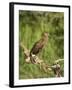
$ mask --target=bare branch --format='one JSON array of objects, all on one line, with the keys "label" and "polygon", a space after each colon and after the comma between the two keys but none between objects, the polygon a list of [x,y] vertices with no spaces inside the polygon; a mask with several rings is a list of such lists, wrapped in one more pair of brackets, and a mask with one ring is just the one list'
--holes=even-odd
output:
[{"label": "bare branch", "polygon": [[[49,71],[53,71],[56,77],[61,77],[61,67],[59,63],[60,62],[64,60],[65,59],[59,59],[54,62],[56,64],[51,66],[49,66],[46,62],[45,64],[44,60],[39,59],[39,57],[35,55],[33,55],[31,56],[35,59],[35,63],[33,64],[39,64],[40,65],[40,69],[42,69],[47,73]],[[25,47],[23,43],[20,43],[21,48],[23,48],[23,52],[25,56],[25,59],[26,63],[31,63],[31,61],[30,58],[31,60],[30,55],[30,50],[29,50]]]}]

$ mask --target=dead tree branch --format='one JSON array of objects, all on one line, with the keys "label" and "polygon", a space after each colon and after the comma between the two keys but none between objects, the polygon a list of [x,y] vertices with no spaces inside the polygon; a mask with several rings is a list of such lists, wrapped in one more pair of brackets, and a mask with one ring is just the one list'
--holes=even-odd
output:
[{"label": "dead tree branch", "polygon": [[[45,72],[52,71],[53,71],[56,77],[61,77],[61,67],[59,63],[60,62],[64,60],[65,59],[59,59],[54,62],[55,64],[51,66],[45,63],[44,60],[39,59],[39,57],[35,55],[33,55],[33,58],[35,58],[35,64],[39,64],[40,65],[40,69],[42,69],[42,67]],[[23,43],[20,43],[20,47],[23,49],[24,56],[25,54],[25,59],[26,63],[31,63],[30,56],[30,50],[29,50],[25,47]]]}]

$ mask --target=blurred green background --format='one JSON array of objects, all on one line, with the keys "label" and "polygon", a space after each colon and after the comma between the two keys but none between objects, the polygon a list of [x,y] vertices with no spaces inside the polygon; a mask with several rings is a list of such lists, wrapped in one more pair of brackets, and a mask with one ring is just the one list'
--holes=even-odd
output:
[{"label": "blurred green background", "polygon": [[[64,13],[62,12],[50,12],[34,11],[26,11],[20,10],[19,13],[19,42],[22,42],[30,51],[31,49],[36,41],[37,41],[41,38],[41,34],[46,31],[47,32],[48,32],[50,36],[49,37],[47,45],[42,50],[39,54],[39,58],[43,60],[44,60],[44,62],[50,65],[52,65],[53,64],[55,60],[59,59],[63,59],[64,57]],[[49,72],[45,73],[44,70],[39,68],[39,65],[31,64],[27,64],[25,61],[23,52],[21,46],[19,49],[19,79],[25,79],[40,78],[48,78],[55,77],[54,72]],[[60,63],[62,71],[62,76],[64,76],[64,61],[60,62]]]}]

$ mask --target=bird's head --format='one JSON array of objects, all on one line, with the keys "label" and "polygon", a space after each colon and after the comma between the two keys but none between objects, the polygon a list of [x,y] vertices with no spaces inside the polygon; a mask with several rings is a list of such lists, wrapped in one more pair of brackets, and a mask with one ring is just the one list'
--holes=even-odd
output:
[{"label": "bird's head", "polygon": [[46,43],[48,40],[49,33],[47,32],[43,32],[42,35],[42,40]]},{"label": "bird's head", "polygon": [[42,32],[42,37],[44,37],[48,38],[49,34],[48,32],[44,32],[43,34]]}]

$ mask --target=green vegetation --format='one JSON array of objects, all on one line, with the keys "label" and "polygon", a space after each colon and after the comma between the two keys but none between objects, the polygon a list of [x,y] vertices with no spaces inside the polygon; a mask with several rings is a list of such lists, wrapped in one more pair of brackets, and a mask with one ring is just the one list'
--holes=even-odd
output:
[{"label": "green vegetation", "polygon": [[[35,42],[41,38],[41,34],[46,31],[47,32],[49,33],[49,37],[47,45],[45,46],[39,54],[39,58],[40,58],[50,65],[52,65],[53,64],[55,60],[59,59],[64,58],[64,13],[62,12],[50,12],[34,11],[24,11],[20,10],[19,13],[19,41],[24,43],[23,44],[29,49],[30,51]],[[19,53],[19,79],[24,79],[39,78],[46,78],[55,77],[54,73],[52,72],[45,73],[43,69],[42,71],[39,67],[39,65],[31,64],[27,64],[25,61],[23,52],[20,46]],[[61,62],[60,63],[62,71],[62,77],[64,74],[64,65],[63,61]]]}]

